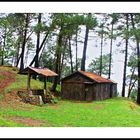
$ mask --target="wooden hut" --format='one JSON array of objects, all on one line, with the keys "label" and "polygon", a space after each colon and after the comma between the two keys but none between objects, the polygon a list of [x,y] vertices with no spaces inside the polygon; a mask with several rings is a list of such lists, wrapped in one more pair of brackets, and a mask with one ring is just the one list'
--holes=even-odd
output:
[{"label": "wooden hut", "polygon": [[[57,76],[57,74],[49,69],[47,68],[38,68],[30,67],[30,66],[25,69],[24,70],[21,74],[28,74],[27,87],[27,95],[26,97],[23,93],[25,92],[21,91],[17,92],[21,95],[19,96],[24,98],[24,96],[28,99],[26,100],[31,100],[28,102],[32,103],[31,99],[32,101],[32,98],[30,97],[39,97],[39,99],[37,98],[37,101],[33,101],[38,103],[38,99],[40,103],[39,104],[50,102],[51,99],[50,98],[49,93],[47,93],[47,79],[48,77],[52,77]],[[31,89],[31,79],[32,75],[40,75],[44,77],[44,89]]]},{"label": "wooden hut", "polygon": [[62,98],[64,99],[77,100],[90,101],[97,100],[101,100],[117,96],[117,83],[113,82],[113,81],[102,77],[94,73],[82,71],[78,71],[66,77],[61,80],[62,92]]},{"label": "wooden hut", "polygon": [[31,75],[35,74],[38,75],[42,75],[44,78],[44,93],[48,92],[47,91],[47,87],[46,83],[47,81],[47,77],[52,77],[57,76],[57,74],[49,69],[47,68],[34,68],[29,66],[28,68],[27,66],[28,72],[28,76],[27,87],[29,95],[30,93],[30,85]]}]

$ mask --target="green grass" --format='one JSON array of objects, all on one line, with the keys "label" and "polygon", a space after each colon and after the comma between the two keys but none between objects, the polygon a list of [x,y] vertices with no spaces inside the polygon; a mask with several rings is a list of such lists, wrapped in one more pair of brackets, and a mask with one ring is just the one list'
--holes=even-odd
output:
[{"label": "green grass", "polygon": [[23,127],[25,125],[17,123],[13,121],[6,119],[0,116],[0,127],[8,127],[6,126],[11,127],[15,127],[15,126],[19,127]]},{"label": "green grass", "polygon": [[[16,82],[11,84],[10,86],[5,89],[5,91],[6,93],[12,91],[13,90],[17,90],[26,89],[27,87],[27,75],[21,75],[17,74],[16,78]],[[31,88],[34,88],[39,89],[43,88],[43,82],[42,82],[32,79],[31,82]]]},{"label": "green grass", "polygon": [[[7,93],[13,91],[11,90],[16,90],[27,89],[27,75],[23,75],[17,74],[16,78],[16,82],[11,84],[11,85],[6,88],[5,91]],[[43,89],[44,85],[44,83],[39,81],[40,80],[37,80],[31,79],[31,88],[34,89]],[[52,83],[48,82],[47,81],[47,86],[50,87],[52,86]],[[62,90],[60,88],[60,86],[57,86],[56,90],[58,91]]]},{"label": "green grass", "polygon": [[[17,117],[30,118],[34,120],[45,121],[44,125],[42,126],[49,127],[140,127],[140,108],[138,105],[131,101],[127,99],[123,98],[112,98],[114,99],[109,99],[102,101],[94,101],[89,103],[85,102],[72,101],[64,100],[58,100],[58,103],[53,105],[47,104],[46,104],[42,106],[36,106],[28,104],[18,104],[15,106],[11,106],[1,107],[0,110],[0,126],[15,127],[23,126],[27,126],[27,125],[13,121],[9,118],[13,117]],[[16,78],[16,82],[12,84],[4,90],[7,95],[10,91],[15,90],[26,89],[27,80],[27,76],[25,75],[17,75]],[[43,83],[39,81],[33,80],[31,80],[31,84],[32,88],[43,88]],[[51,83],[48,83],[49,86],[51,86]],[[60,86],[58,86],[59,91],[60,90]]]},{"label": "green grass", "polygon": [[[119,98],[113,98],[115,99],[110,99],[103,101],[98,101],[90,103],[82,102],[61,101],[57,102],[59,103],[55,105],[45,105],[41,107],[37,106],[32,106],[32,109],[28,110],[21,109],[19,110],[11,108],[5,108],[1,109],[0,113],[3,117],[12,116],[20,116],[30,118],[37,120],[42,120],[48,122],[46,123],[48,124],[43,126],[64,127],[139,127],[140,125],[140,107],[137,105],[128,100],[123,99]],[[135,109],[133,111],[130,107],[130,103]],[[30,106],[28,103],[25,107]]]}]

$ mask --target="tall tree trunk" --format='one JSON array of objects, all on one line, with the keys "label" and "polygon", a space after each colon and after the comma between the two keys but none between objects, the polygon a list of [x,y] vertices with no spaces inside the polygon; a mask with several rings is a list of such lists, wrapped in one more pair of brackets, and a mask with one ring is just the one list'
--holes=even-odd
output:
[{"label": "tall tree trunk", "polygon": [[135,67],[134,67],[131,75],[129,84],[128,89],[128,99],[130,97],[131,91],[132,87],[131,89],[132,85],[133,76],[135,72]]},{"label": "tall tree trunk", "polygon": [[84,43],[83,54],[81,62],[81,70],[84,71],[85,71],[85,67],[86,55],[87,46],[88,40],[89,29],[88,26],[86,26],[85,39]]},{"label": "tall tree trunk", "polygon": [[104,38],[103,33],[103,26],[102,28],[101,41],[101,48],[100,61],[100,69],[99,74],[101,77],[102,73],[102,56],[103,44],[103,36]]},{"label": "tall tree trunk", "polygon": [[19,62],[18,63],[19,56],[20,44],[20,42],[18,42],[16,53],[16,54],[15,66],[17,67]]},{"label": "tall tree trunk", "polygon": [[22,45],[21,58],[20,66],[20,70],[21,72],[24,68],[24,55],[25,51],[26,39],[28,27],[29,21],[29,13],[27,13],[26,16],[25,24],[24,37]]},{"label": "tall tree trunk", "polygon": [[21,41],[22,43],[21,38],[23,38],[23,30],[19,30],[18,35],[18,41],[16,53],[16,58],[15,65],[17,68],[20,60],[20,55],[21,57],[20,53],[21,43]]},{"label": "tall tree trunk", "polygon": [[56,55],[55,68],[55,72],[59,75],[56,77],[54,77],[54,82],[51,90],[53,91],[57,91],[56,90],[57,85],[60,80],[60,71],[61,65],[60,67],[61,63],[61,56],[60,47],[62,47],[62,37],[61,30],[62,32],[62,28],[61,26],[60,32],[58,36],[58,41],[56,51]]},{"label": "tall tree trunk", "polygon": [[[41,51],[46,40],[50,32],[51,31],[48,31],[45,36],[39,48],[38,53],[40,53],[40,51]],[[36,53],[33,59],[29,65],[30,66],[32,66],[36,59],[37,56]]]},{"label": "tall tree trunk", "polygon": [[25,64],[24,62],[25,66],[27,66],[29,53],[29,49],[28,47],[25,55]]},{"label": "tall tree trunk", "polygon": [[[67,45],[68,39],[66,38],[64,42],[64,49],[62,54],[61,65],[60,71],[62,72],[63,71],[64,61],[65,56],[65,52]],[[62,74],[62,73],[61,72],[61,74]],[[60,76],[61,78],[61,75]]]},{"label": "tall tree trunk", "polygon": [[[36,54],[35,63],[35,67],[38,68],[39,66],[39,53],[40,39],[40,32],[38,29],[37,33],[37,37],[36,50]],[[41,13],[39,13],[38,18],[38,25],[42,24],[41,23]],[[36,79],[37,77],[37,76],[35,73],[33,76],[33,79]]]},{"label": "tall tree trunk", "polygon": [[76,35],[76,52],[75,50],[76,54],[76,71],[78,71],[78,40],[77,42],[78,38],[78,30],[77,28]]},{"label": "tall tree trunk", "polygon": [[21,58],[21,54],[20,54],[17,61],[16,66],[17,68],[19,63],[19,62]]},{"label": "tall tree trunk", "polygon": [[137,52],[138,66],[138,90],[137,99],[137,103],[140,104],[140,54],[139,45],[139,41],[137,41]]},{"label": "tall tree trunk", "polygon": [[[125,44],[125,56],[124,67],[123,78],[122,91],[122,97],[125,97],[125,92],[126,78],[126,73],[127,63],[128,49],[128,35],[126,35]],[[129,27],[128,22],[128,18],[129,14],[126,14],[126,24],[127,28],[126,26],[127,30],[128,32]]]},{"label": "tall tree trunk", "polygon": [[112,78],[111,77],[111,71],[112,57],[112,51],[113,37],[113,25],[115,24],[112,23],[111,31],[111,35],[110,46],[110,52],[109,56],[110,54],[109,63],[109,70],[108,79]]},{"label": "tall tree trunk", "polygon": [[1,65],[4,65],[4,55],[5,43],[5,38],[4,36],[4,41],[2,49],[2,58]]},{"label": "tall tree trunk", "polygon": [[6,44],[6,36],[7,28],[5,27],[4,36],[3,40],[4,39],[2,51],[2,58],[1,65],[4,65],[4,51]]},{"label": "tall tree trunk", "polygon": [[[137,80],[138,79],[135,79],[132,84],[130,89],[130,93],[131,95],[131,92],[133,88],[134,87]],[[129,95],[129,96],[130,96],[130,95]]]},{"label": "tall tree trunk", "polygon": [[131,89],[130,91],[132,84],[132,82],[135,71],[135,66],[132,71],[132,74],[131,75],[129,84],[128,89],[128,96],[127,97],[129,98],[131,93]]},{"label": "tall tree trunk", "polygon": [[[35,67],[39,67],[39,53],[40,39],[40,31],[37,32],[37,37],[36,50],[36,54],[35,63]],[[38,18],[38,25],[42,24],[41,23],[41,13],[39,13]]]},{"label": "tall tree trunk", "polygon": [[[138,88],[137,99],[137,103],[140,104],[140,55],[139,42],[139,36],[138,38],[137,34],[135,34],[136,41],[137,51],[137,55],[138,65],[137,63],[138,69]],[[135,31],[136,28],[135,27],[134,18],[133,20],[133,15],[131,12],[130,17],[131,15],[131,20],[132,26]]]},{"label": "tall tree trunk", "polygon": [[71,69],[71,73],[73,73],[73,65],[72,56],[71,43],[71,37],[69,37],[69,51],[70,59]]}]

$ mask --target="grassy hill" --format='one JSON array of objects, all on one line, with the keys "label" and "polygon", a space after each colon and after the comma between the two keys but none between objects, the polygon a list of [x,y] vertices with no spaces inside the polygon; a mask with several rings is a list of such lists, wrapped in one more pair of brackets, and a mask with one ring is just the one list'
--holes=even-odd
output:
[{"label": "grassy hill", "polygon": [[[25,126],[29,126],[61,127],[123,127],[133,127],[140,126],[140,107],[133,102],[125,98],[117,98],[109,99],[102,101],[94,101],[89,103],[87,102],[74,101],[62,100],[58,99],[58,104],[47,104],[40,106],[36,106],[28,104],[23,103],[17,95],[17,91],[21,89],[26,89],[27,77],[26,75],[18,75],[16,69],[12,68],[4,67],[0,67],[0,75],[3,71],[7,72],[5,73],[9,78],[8,74],[11,74],[13,81],[10,83],[5,85],[4,91],[0,89],[0,126],[14,127]],[[39,81],[33,80],[31,84],[32,88],[43,88],[43,83]],[[7,78],[4,76],[0,76],[0,82],[1,81]],[[48,84],[51,86],[51,83]],[[60,87],[57,88],[60,90]],[[10,80],[10,78],[6,80]]]}]

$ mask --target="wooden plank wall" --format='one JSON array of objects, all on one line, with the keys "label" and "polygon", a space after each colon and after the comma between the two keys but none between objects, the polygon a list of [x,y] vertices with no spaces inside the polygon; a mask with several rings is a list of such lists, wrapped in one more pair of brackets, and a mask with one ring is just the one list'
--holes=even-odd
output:
[{"label": "wooden plank wall", "polygon": [[79,100],[85,100],[84,87],[84,85],[83,84],[79,84],[73,83],[75,84],[71,83],[63,83],[62,86],[62,98],[64,99]]},{"label": "wooden plank wall", "polygon": [[116,97],[117,95],[117,84],[113,84],[112,87],[112,97]]},{"label": "wooden plank wall", "polygon": [[[97,84],[95,85],[96,89],[95,87],[96,91],[96,100],[101,100],[105,99],[110,98],[110,87],[111,85],[107,83],[102,83],[104,84]],[[115,93],[115,88],[114,90],[113,94],[114,92],[113,97]]]},{"label": "wooden plank wall", "polygon": [[[86,92],[85,90],[87,87],[90,89],[88,89],[92,95],[90,96],[88,93],[88,99],[93,98],[92,100],[101,100],[105,99],[110,98],[110,94],[111,94],[110,92],[112,91],[112,98],[113,97],[117,95],[117,84],[113,84],[112,86],[112,90],[111,89],[111,84],[109,83],[95,83],[91,86],[86,86],[89,84],[84,85],[86,84],[83,82],[91,82],[90,80],[78,74],[76,75],[75,75],[69,78],[70,79],[64,79],[66,80],[62,81],[62,97],[63,99],[78,100],[86,100],[86,94],[85,96]],[[91,91],[92,89],[93,91],[93,92]]]}]

